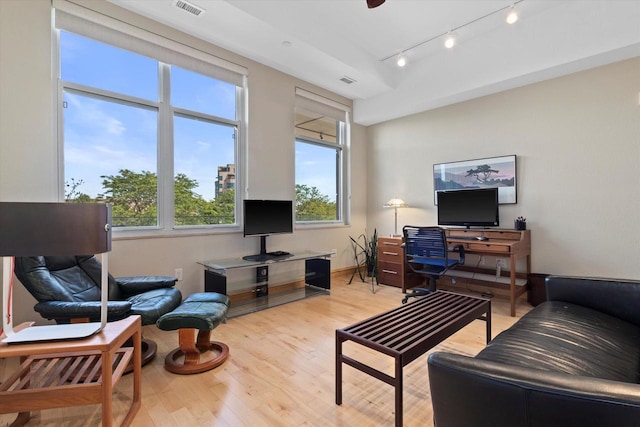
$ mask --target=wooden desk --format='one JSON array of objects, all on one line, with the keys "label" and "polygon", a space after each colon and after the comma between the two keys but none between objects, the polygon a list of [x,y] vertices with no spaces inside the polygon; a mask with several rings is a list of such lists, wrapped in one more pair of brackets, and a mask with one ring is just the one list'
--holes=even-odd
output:
[{"label": "wooden desk", "polygon": [[[459,279],[474,284],[480,284],[509,290],[511,315],[512,317],[516,315],[515,300],[527,290],[526,281],[531,269],[531,241],[530,230],[489,229],[446,229],[448,245],[462,244],[466,254],[472,254],[485,255],[509,259],[509,283],[503,283],[463,277]],[[465,266],[459,266],[450,272],[454,275],[456,271],[487,272],[495,278],[495,268],[476,268]],[[521,258],[526,258],[526,272],[520,274],[516,270],[516,261]],[[525,280],[523,285],[516,284],[517,279]],[[475,240],[476,237],[483,237],[489,240],[483,241]]]},{"label": "wooden desk", "polygon": [[[131,316],[122,320],[110,323],[99,333],[87,339],[25,344],[10,344],[0,343],[0,358],[21,357],[21,366],[8,378],[4,379],[0,387],[0,413],[19,413],[18,417],[13,425],[22,425],[29,420],[29,411],[99,403],[102,405],[102,426],[112,426],[112,397],[113,387],[117,384],[129,362],[133,357],[133,393],[131,405],[122,425],[130,425],[141,404],[141,321],[139,316]],[[129,338],[133,338],[133,347],[122,347]],[[21,324],[17,329],[27,327],[29,324]]]},{"label": "wooden desk", "polygon": [[[395,387],[395,426],[401,427],[403,423],[403,379],[402,368],[476,319],[486,320],[487,344],[491,339],[491,304],[490,300],[441,291],[436,291],[409,303],[336,331],[336,386],[336,405],[342,404],[342,362],[347,364],[384,382]],[[372,367],[343,354],[341,345],[346,341],[351,341],[395,358],[395,369],[393,377]]]}]

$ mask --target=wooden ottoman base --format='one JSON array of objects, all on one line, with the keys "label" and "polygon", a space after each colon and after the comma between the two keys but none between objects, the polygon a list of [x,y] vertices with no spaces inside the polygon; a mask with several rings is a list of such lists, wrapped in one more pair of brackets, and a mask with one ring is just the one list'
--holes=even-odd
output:
[{"label": "wooden ottoman base", "polygon": [[[165,357],[165,367],[168,371],[178,374],[194,374],[208,371],[222,364],[229,357],[229,347],[225,344],[209,340],[211,332],[221,323],[225,321],[230,301],[226,295],[213,292],[206,292],[192,294],[184,300],[182,304],[172,311],[161,316],[156,323],[161,330],[178,330],[179,340],[179,348],[172,351]],[[201,358],[206,352],[209,357]],[[197,343],[194,337],[197,330]]]},{"label": "wooden ottoman base", "polygon": [[[227,345],[223,343],[210,340],[211,331],[205,330],[198,331],[196,343],[195,337],[195,329],[186,328],[184,329],[179,329],[179,348],[175,349],[168,354],[165,359],[165,369],[173,373],[180,374],[194,374],[204,372],[217,367],[226,361],[229,355],[229,349]],[[201,355],[211,352],[219,353],[216,357],[200,362]],[[176,361],[183,357],[182,362]]]}]

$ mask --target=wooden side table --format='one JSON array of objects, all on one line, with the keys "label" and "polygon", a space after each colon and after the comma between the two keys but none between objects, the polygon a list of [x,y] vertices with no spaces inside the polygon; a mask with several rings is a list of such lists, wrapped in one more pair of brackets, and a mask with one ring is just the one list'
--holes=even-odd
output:
[{"label": "wooden side table", "polygon": [[[0,413],[20,413],[13,425],[22,425],[29,420],[29,411],[99,403],[102,405],[102,426],[112,426],[112,398],[113,388],[119,381],[129,362],[133,359],[133,395],[131,405],[121,425],[130,425],[141,405],[141,321],[139,316],[131,316],[122,320],[108,323],[102,331],[86,339],[25,344],[10,344],[0,343],[0,358],[21,357],[21,366],[8,378],[4,379],[0,385]],[[133,347],[122,347],[130,337],[133,342]],[[26,323],[19,325],[17,329],[30,326]]]}]

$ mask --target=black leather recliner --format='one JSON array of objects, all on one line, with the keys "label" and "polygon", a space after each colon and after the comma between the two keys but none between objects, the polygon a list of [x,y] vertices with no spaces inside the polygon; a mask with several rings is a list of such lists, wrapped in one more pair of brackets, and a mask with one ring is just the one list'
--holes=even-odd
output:
[{"label": "black leather recliner", "polygon": [[[45,318],[54,320],[60,324],[81,320],[90,321],[100,321],[101,273],[101,265],[94,255],[86,256],[16,257],[14,272],[19,280],[38,302],[33,308]],[[154,324],[160,316],[173,310],[181,303],[182,295],[174,286],[177,279],[169,276],[139,276],[115,278],[109,274],[109,297],[107,313],[107,321],[115,321],[131,315],[140,315],[142,325]],[[145,353],[142,363],[150,361],[155,355],[156,345],[152,341],[144,340]]]}]

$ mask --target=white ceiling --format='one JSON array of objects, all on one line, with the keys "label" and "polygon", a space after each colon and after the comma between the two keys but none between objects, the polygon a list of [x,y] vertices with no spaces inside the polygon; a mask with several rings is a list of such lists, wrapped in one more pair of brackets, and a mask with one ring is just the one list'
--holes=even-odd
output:
[{"label": "white ceiling", "polygon": [[[116,4],[269,66],[354,100],[354,121],[364,126],[632,57],[640,56],[640,0],[526,0],[516,5],[521,20],[510,26],[505,23],[505,10],[458,29],[458,44],[451,50],[443,48],[444,37],[439,37],[407,52],[408,64],[403,69],[395,66],[395,58],[383,59],[512,4],[510,0],[388,0],[379,8],[367,9],[366,0],[186,0],[206,10],[199,18],[176,7],[173,0],[108,0]],[[349,85],[339,81],[345,75],[357,82]]]}]

